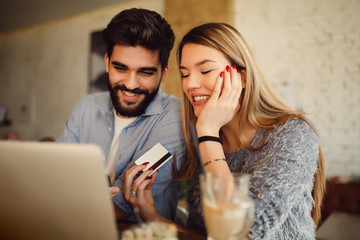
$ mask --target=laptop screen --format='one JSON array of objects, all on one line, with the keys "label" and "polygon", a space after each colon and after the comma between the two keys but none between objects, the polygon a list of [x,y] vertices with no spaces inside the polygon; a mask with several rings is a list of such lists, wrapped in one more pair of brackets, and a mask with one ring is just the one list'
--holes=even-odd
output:
[{"label": "laptop screen", "polygon": [[54,143],[0,141],[0,239],[117,239],[118,235],[112,202],[108,188],[106,176],[104,171],[103,154],[100,148],[94,145]]}]

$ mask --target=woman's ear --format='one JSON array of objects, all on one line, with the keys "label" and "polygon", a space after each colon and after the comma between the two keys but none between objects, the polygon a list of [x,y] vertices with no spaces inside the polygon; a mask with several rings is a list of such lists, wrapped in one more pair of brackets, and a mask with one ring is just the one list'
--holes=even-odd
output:
[{"label": "woman's ear", "polygon": [[246,85],[246,79],[247,81],[246,77],[247,79],[246,75],[247,77],[246,73],[246,69],[242,69],[240,72],[241,78],[242,88],[244,89]]}]

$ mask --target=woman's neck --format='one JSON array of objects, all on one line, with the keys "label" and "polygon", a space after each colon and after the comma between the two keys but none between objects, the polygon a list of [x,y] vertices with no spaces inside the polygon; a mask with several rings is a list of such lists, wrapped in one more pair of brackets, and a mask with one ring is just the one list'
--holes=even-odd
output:
[{"label": "woman's neck", "polygon": [[[237,151],[241,149],[242,148],[239,135],[240,134],[239,117],[235,116],[228,124],[224,125],[221,129],[221,137],[223,141],[223,148],[225,153],[232,153]],[[257,130],[255,127],[247,126],[244,131],[246,131],[244,133],[249,142],[255,135]]]}]

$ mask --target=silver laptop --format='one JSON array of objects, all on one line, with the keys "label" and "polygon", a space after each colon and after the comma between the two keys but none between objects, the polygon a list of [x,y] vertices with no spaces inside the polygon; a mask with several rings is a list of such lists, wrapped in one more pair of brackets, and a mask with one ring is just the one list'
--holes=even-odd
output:
[{"label": "silver laptop", "polygon": [[117,230],[114,211],[103,166],[103,154],[99,147],[92,145],[27,142],[0,141],[0,239],[97,239],[118,239],[119,234]]}]

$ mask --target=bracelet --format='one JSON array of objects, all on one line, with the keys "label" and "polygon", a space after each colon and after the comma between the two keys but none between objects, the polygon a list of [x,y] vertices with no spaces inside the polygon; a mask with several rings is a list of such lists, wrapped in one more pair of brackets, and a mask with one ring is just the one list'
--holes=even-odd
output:
[{"label": "bracelet", "polygon": [[211,141],[220,142],[218,143],[223,144],[223,142],[221,138],[212,136],[203,136],[198,138],[198,143],[200,143],[206,141]]},{"label": "bracelet", "polygon": [[203,164],[203,166],[206,166],[212,163],[219,161],[226,161],[226,159],[224,158],[219,158],[221,159],[217,159],[211,160]]}]

